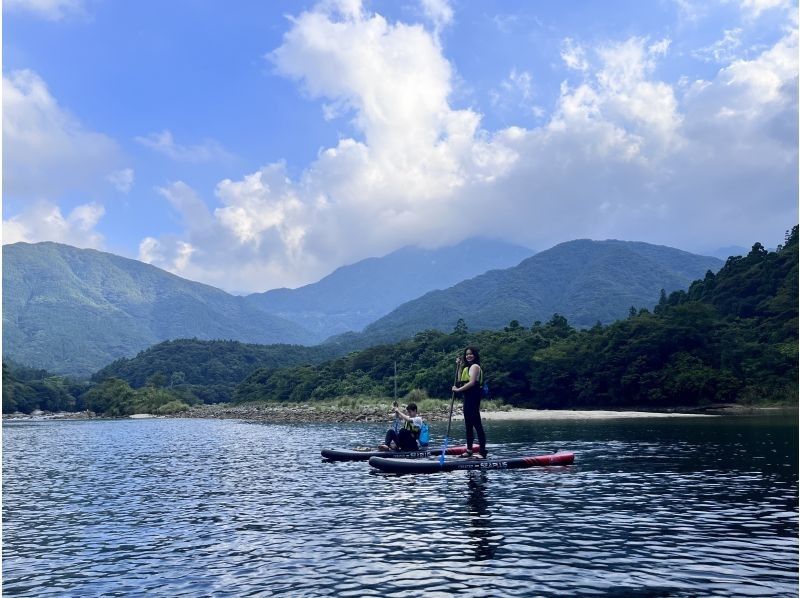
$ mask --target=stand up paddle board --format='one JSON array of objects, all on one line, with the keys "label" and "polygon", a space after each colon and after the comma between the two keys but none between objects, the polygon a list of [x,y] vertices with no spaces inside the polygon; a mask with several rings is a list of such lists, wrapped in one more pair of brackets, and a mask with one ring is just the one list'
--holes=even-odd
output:
[{"label": "stand up paddle board", "polygon": [[418,473],[435,473],[462,470],[493,470],[527,468],[537,466],[568,465],[573,463],[575,456],[573,452],[559,452],[554,454],[508,458],[493,458],[487,459],[465,458],[448,459],[442,463],[438,460],[414,460],[390,458],[375,456],[369,458],[369,465],[383,472],[399,474]]},{"label": "stand up paddle board", "polygon": [[[440,455],[442,451],[442,447],[425,447],[415,451],[394,451],[364,450],[332,449],[325,449],[321,451],[321,456],[328,461],[366,461],[373,457],[379,457],[401,459],[420,459]],[[468,449],[466,445],[447,447],[444,454],[451,455],[460,455]],[[478,445],[474,445],[473,451],[479,451]]]}]

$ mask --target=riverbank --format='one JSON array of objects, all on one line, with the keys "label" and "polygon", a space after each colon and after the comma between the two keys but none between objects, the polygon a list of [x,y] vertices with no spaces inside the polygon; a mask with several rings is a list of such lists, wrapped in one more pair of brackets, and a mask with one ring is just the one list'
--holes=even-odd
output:
[{"label": "riverbank", "polygon": [[[149,418],[218,419],[233,419],[274,423],[376,423],[393,421],[388,406],[383,404],[346,407],[336,404],[302,404],[280,405],[258,404],[232,405],[228,404],[197,405],[179,413],[163,415],[137,414],[123,418],[143,419]],[[482,419],[489,421],[562,420],[601,420],[610,419],[712,417],[723,415],[735,415],[780,414],[785,412],[788,416],[797,417],[797,408],[790,406],[771,406],[720,405],[696,411],[675,411],[555,410],[546,410],[515,408],[488,409],[482,410]],[[66,419],[72,420],[107,419],[88,411],[83,412],[57,413],[35,412],[31,414],[3,414],[3,420],[27,420],[32,421]],[[428,405],[421,411],[426,420],[432,422],[447,421],[449,414],[449,403],[445,401],[439,404]],[[453,419],[458,420],[464,418],[460,407],[454,406]]]}]

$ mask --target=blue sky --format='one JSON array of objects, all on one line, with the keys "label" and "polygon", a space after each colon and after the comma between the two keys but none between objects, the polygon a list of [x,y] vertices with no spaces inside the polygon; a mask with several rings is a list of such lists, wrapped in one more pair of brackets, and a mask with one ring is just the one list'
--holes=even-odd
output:
[{"label": "blue sky", "polygon": [[702,252],[759,241],[773,248],[798,218],[798,8],[795,0],[502,1],[434,0],[373,1],[220,1],[4,0],[3,5],[3,243],[50,240],[117,253],[232,292],[251,292],[314,282],[337,267],[413,244],[435,247],[478,235],[500,238],[540,250],[574,238],[638,240]]}]

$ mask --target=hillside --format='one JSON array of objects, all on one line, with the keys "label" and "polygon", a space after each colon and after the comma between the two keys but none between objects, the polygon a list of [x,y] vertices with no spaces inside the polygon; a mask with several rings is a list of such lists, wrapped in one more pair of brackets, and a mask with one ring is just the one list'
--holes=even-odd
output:
[{"label": "hillside", "polygon": [[160,341],[177,338],[232,339],[253,343],[309,343],[313,337],[301,326],[254,308],[243,299],[206,285],[186,280],[144,263],[107,253],[48,242],[36,244],[18,243],[3,247],[3,351],[5,356],[28,366],[46,369],[53,373],[86,376],[116,359],[130,356]]},{"label": "hillside", "polygon": [[320,342],[333,335],[349,331],[358,331],[402,304],[435,289],[443,289],[490,270],[512,267],[533,254],[531,250],[505,242],[485,239],[470,239],[457,245],[435,249],[406,247],[379,258],[370,258],[339,268],[318,282],[295,289],[277,289],[247,296],[247,301],[254,306],[308,328],[314,333],[316,341]]},{"label": "hillside", "polygon": [[[662,295],[653,310],[641,309],[614,323],[576,330],[559,314],[527,328],[512,320],[501,330],[469,332],[461,325],[449,333],[428,330],[395,344],[377,346],[326,361],[326,350],[339,351],[340,347],[255,346],[238,343],[189,340],[162,343],[131,359],[118,360],[88,383],[77,382],[3,361],[3,411],[62,410],[89,410],[108,415],[139,413],[177,413],[196,403],[229,400],[311,401],[362,396],[391,397],[395,378],[400,396],[414,390],[416,397],[449,398],[454,356],[467,345],[478,346],[492,396],[513,405],[543,408],[576,408],[697,409],[723,403],[798,405],[798,227],[786,235],[786,243],[770,253],[757,242],[746,256],[730,258],[718,273],[708,273],[684,290]],[[249,372],[239,385],[235,381]]]},{"label": "hillside", "polygon": [[662,295],[653,310],[639,309],[607,326],[599,325],[577,330],[559,315],[527,327],[511,321],[503,330],[468,332],[462,326],[448,333],[428,330],[400,342],[373,347],[312,367],[263,368],[255,371],[236,388],[235,400],[295,401],[332,399],[357,395],[391,396],[393,380],[393,364],[397,364],[399,394],[417,389],[418,396],[449,397],[454,357],[468,345],[478,346],[491,395],[513,405],[539,408],[578,409],[619,408],[653,409],[700,408],[725,403],[798,405],[798,227],[788,233],[785,245],[770,253],[757,243],[747,256],[730,258],[717,274],[710,273],[692,283],[688,289]]},{"label": "hillside", "polygon": [[297,364],[315,363],[334,357],[335,353],[327,348],[277,344],[268,345],[248,344],[235,341],[201,341],[194,338],[162,342],[147,349],[132,358],[122,358],[101,369],[91,377],[94,382],[113,377],[123,379],[135,388],[144,386],[150,377],[161,374],[165,378],[163,383],[172,385],[181,384],[204,385],[238,383],[255,367],[278,367]]},{"label": "hillside", "polygon": [[668,292],[687,288],[692,281],[720,268],[724,262],[716,258],[696,255],[673,248],[638,242],[576,240],[560,244],[525,260],[515,267],[486,273],[442,291],[435,291],[404,304],[389,314],[366,327],[363,334],[330,339],[330,342],[362,346],[406,338],[425,329],[452,330],[459,318],[463,318],[470,330],[499,329],[514,319],[527,326],[536,321],[546,321],[555,313],[564,315],[574,327],[588,327],[598,322],[609,323],[626,316],[631,307],[652,307],[658,300],[662,288]]}]

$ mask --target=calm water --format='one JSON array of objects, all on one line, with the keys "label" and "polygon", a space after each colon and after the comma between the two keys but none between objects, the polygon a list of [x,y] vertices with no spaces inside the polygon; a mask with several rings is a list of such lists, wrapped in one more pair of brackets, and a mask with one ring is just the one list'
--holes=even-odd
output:
[{"label": "calm water", "polygon": [[366,463],[322,463],[320,448],[361,444],[383,437],[383,426],[271,425],[230,421],[166,420],[11,422],[3,425],[3,595],[244,595],[431,596],[459,594],[481,596],[574,594],[797,596],[798,584],[798,429],[796,414],[786,417],[487,423],[491,451],[495,456],[569,449],[577,453],[575,466],[401,477],[370,473]]}]

